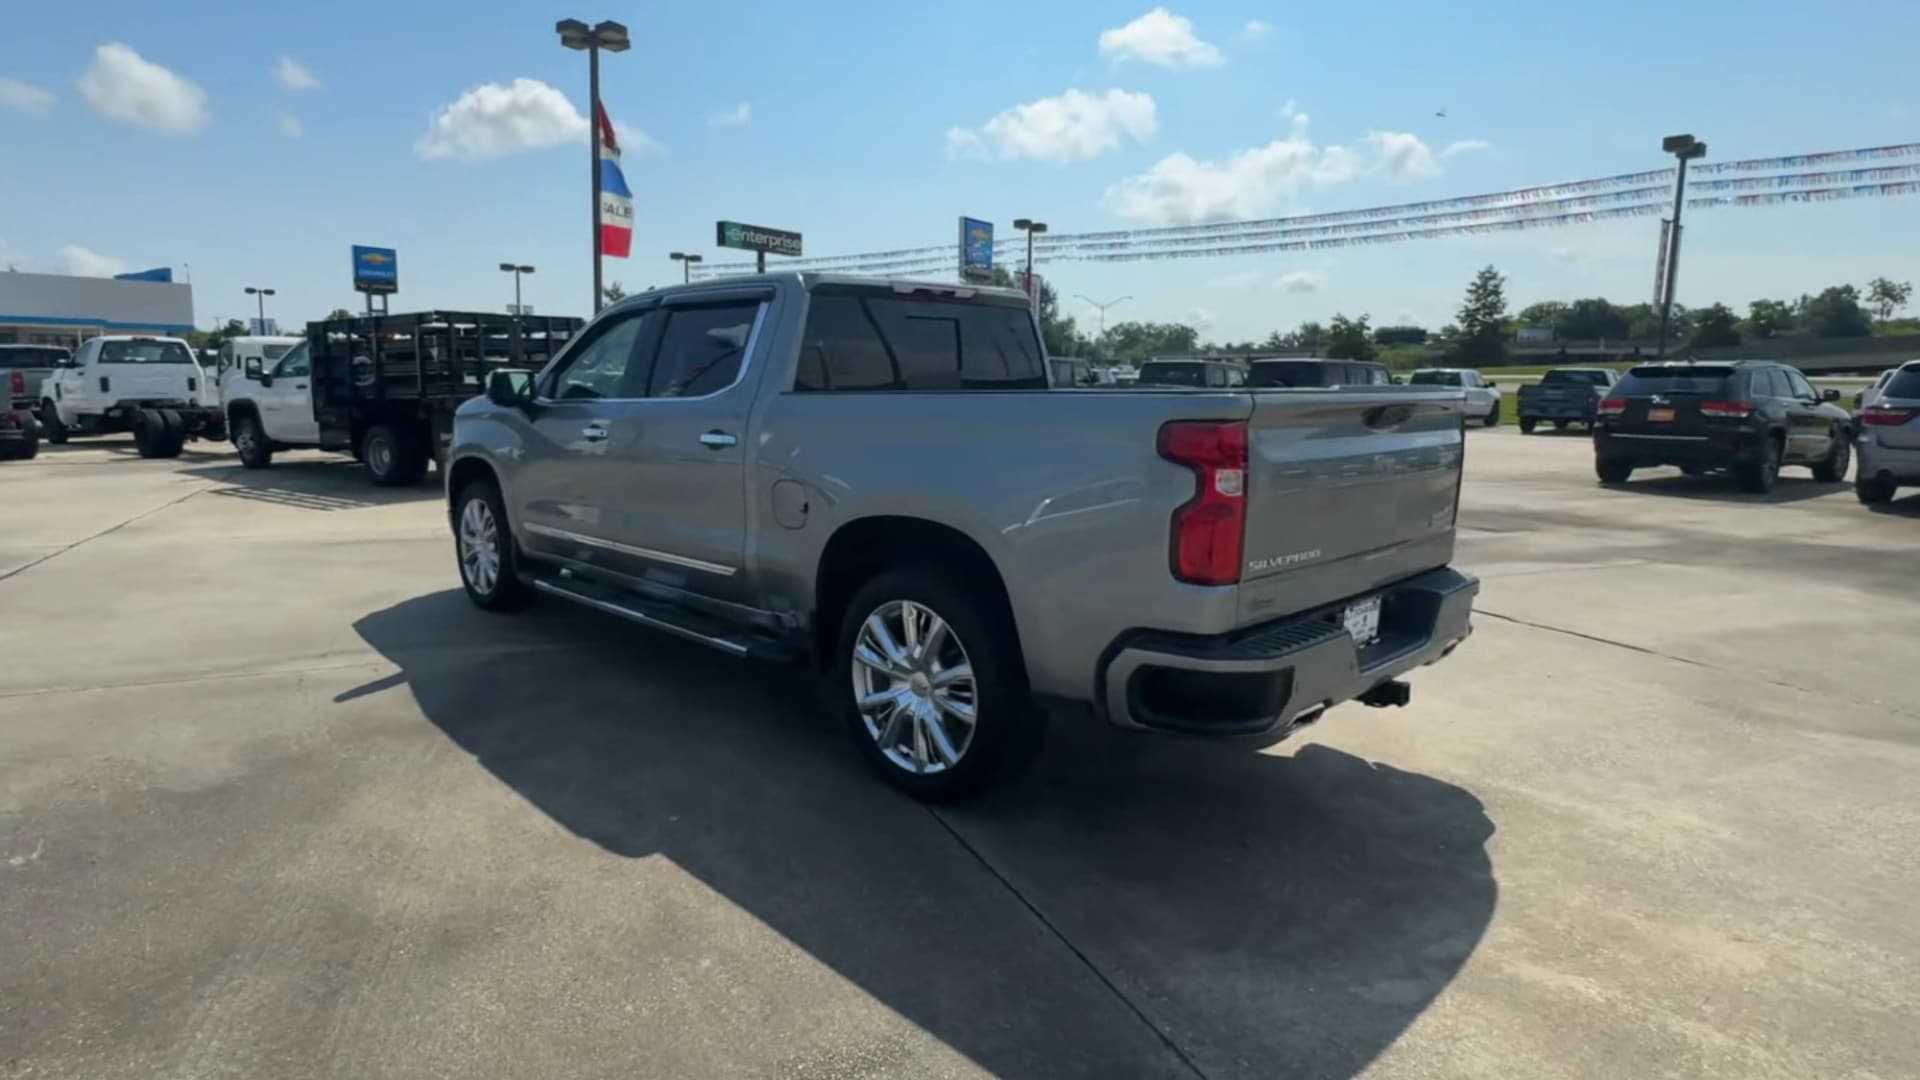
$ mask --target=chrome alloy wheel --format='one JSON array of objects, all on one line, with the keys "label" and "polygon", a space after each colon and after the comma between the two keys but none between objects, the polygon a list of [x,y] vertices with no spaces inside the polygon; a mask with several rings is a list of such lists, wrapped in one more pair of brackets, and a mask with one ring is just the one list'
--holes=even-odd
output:
[{"label": "chrome alloy wheel", "polygon": [[867,732],[890,763],[912,774],[938,774],[956,766],[970,749],[977,727],[977,697],[974,673],[963,644],[944,619],[928,607],[910,600],[888,601],[868,615],[855,639],[851,666],[855,701]]},{"label": "chrome alloy wheel", "polygon": [[496,521],[486,500],[474,496],[466,502],[461,514],[458,536],[460,561],[463,575],[470,587],[483,596],[491,595],[498,581],[501,564],[501,540]]}]

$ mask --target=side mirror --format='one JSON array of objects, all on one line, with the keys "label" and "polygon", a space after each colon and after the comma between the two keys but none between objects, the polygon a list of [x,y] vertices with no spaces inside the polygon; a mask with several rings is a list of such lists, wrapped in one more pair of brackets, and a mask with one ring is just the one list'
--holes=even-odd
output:
[{"label": "side mirror", "polygon": [[1824,402],[1834,402],[1839,400],[1841,395],[1838,389],[1829,388],[1821,391],[1820,399]]},{"label": "side mirror", "polygon": [[534,398],[532,373],[519,369],[501,369],[490,373],[487,385],[486,396],[490,402],[501,407],[524,408],[531,404]]},{"label": "side mirror", "polygon": [[263,365],[260,357],[248,357],[244,363],[244,372],[247,377],[257,379],[263,377]]}]

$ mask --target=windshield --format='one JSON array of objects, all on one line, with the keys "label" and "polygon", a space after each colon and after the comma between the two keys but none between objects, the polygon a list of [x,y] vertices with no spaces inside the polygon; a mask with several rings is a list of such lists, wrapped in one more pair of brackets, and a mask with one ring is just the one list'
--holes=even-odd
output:
[{"label": "windshield", "polygon": [[0,369],[53,367],[65,362],[69,355],[66,349],[54,347],[22,347],[18,348],[0,348]]},{"label": "windshield", "polygon": [[1199,363],[1149,362],[1140,369],[1138,382],[1169,386],[1201,387],[1205,385],[1205,366]]},{"label": "windshield", "polygon": [[177,341],[155,340],[122,340],[102,342],[99,361],[108,364],[194,364],[192,355],[183,343]]},{"label": "windshield", "polygon": [[1699,365],[1674,367],[1657,366],[1636,368],[1629,371],[1614,390],[1624,396],[1634,395],[1682,393],[1689,394],[1718,394],[1726,391],[1733,372],[1731,367]]},{"label": "windshield", "polygon": [[1327,365],[1314,361],[1305,360],[1301,361],[1260,361],[1252,365],[1246,383],[1252,387],[1316,387],[1324,385]]},{"label": "windshield", "polygon": [[285,344],[270,344],[262,347],[262,356],[268,361],[277,360],[288,353],[294,346]]},{"label": "windshield", "polygon": [[1607,386],[1607,373],[1602,371],[1556,369],[1545,373],[1540,380],[1543,385],[1568,384],[1579,384],[1591,386]]},{"label": "windshield", "polygon": [[1461,385],[1461,378],[1458,372],[1424,371],[1413,373],[1409,380],[1410,385],[1430,385],[1457,386]]}]

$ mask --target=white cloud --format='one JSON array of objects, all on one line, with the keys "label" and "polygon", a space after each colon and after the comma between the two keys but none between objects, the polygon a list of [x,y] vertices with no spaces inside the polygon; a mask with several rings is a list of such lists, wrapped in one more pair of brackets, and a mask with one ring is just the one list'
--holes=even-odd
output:
[{"label": "white cloud", "polygon": [[1440,152],[1440,157],[1449,159],[1464,153],[1483,151],[1490,149],[1490,143],[1480,139],[1464,139],[1451,142]]},{"label": "white cloud", "polygon": [[276,115],[276,126],[281,135],[290,139],[299,139],[303,137],[304,129],[300,120],[292,114],[281,109]]},{"label": "white cloud", "polygon": [[541,81],[522,77],[508,84],[489,83],[473,88],[431,114],[427,131],[415,142],[416,155],[429,160],[454,158],[465,161],[476,161],[585,140],[589,132],[587,120],[561,91]]},{"label": "white cloud", "polygon": [[1202,307],[1192,307],[1183,312],[1178,322],[1204,334],[1217,322],[1215,313],[1209,309]]},{"label": "white cloud", "polygon": [[1271,24],[1259,19],[1251,19],[1242,27],[1241,36],[1245,39],[1250,41],[1263,39],[1269,35],[1273,29]]},{"label": "white cloud", "polygon": [[1103,31],[1098,38],[1099,53],[1117,60],[1136,59],[1162,67],[1174,69],[1218,66],[1225,61],[1219,48],[1196,37],[1189,19],[1171,13],[1164,7],[1157,7],[1125,25]]},{"label": "white cloud", "polygon": [[1026,158],[1063,163],[1091,158],[1119,147],[1123,136],[1141,142],[1157,130],[1157,109],[1150,95],[1113,89],[1097,96],[1072,88],[1057,96],[1020,104],[1001,112],[977,129],[952,128],[947,133],[948,156],[1011,159]]},{"label": "white cloud", "polygon": [[659,155],[666,153],[664,145],[643,131],[615,120],[614,124],[615,134],[623,157],[635,157]]},{"label": "white cloud", "polygon": [[745,127],[751,125],[751,108],[748,102],[742,101],[732,108],[709,117],[709,125],[717,127]]},{"label": "white cloud", "polygon": [[207,124],[206,94],[200,87],[165,67],[147,61],[128,45],[115,42],[97,46],[93,59],[76,84],[82,96],[94,111],[106,118],[168,134],[190,134]]},{"label": "white cloud", "polygon": [[50,109],[56,99],[54,93],[44,88],[6,77],[0,77],[0,109],[9,109],[32,115],[43,115]]},{"label": "white cloud", "polygon": [[1430,148],[1418,137],[1410,133],[1369,131],[1364,140],[1372,146],[1386,175],[1394,181],[1405,181],[1438,175],[1442,170]]},{"label": "white cloud", "polygon": [[300,91],[319,89],[322,85],[321,81],[301,62],[290,56],[283,55],[278,58],[274,71],[276,79],[286,90]]},{"label": "white cloud", "polygon": [[107,277],[127,271],[127,265],[124,260],[111,256],[103,255],[77,245],[69,245],[59,249],[56,256],[60,272],[68,275]]},{"label": "white cloud", "polygon": [[1325,275],[1311,271],[1294,271],[1282,275],[1275,284],[1287,293],[1310,293],[1318,291],[1325,284]]}]

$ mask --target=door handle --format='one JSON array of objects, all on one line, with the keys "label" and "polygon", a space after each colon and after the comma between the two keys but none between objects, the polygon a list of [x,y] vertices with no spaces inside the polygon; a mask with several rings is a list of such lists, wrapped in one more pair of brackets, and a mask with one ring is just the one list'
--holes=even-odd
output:
[{"label": "door handle", "polygon": [[308,389],[308,384],[296,384],[293,389],[300,390],[304,390]]},{"label": "door handle", "polygon": [[730,433],[715,430],[706,432],[698,436],[701,444],[711,449],[718,449],[730,447],[737,445],[737,437]]},{"label": "door handle", "polygon": [[582,435],[587,441],[605,441],[608,437],[610,432],[602,425],[591,425],[583,428]]}]

